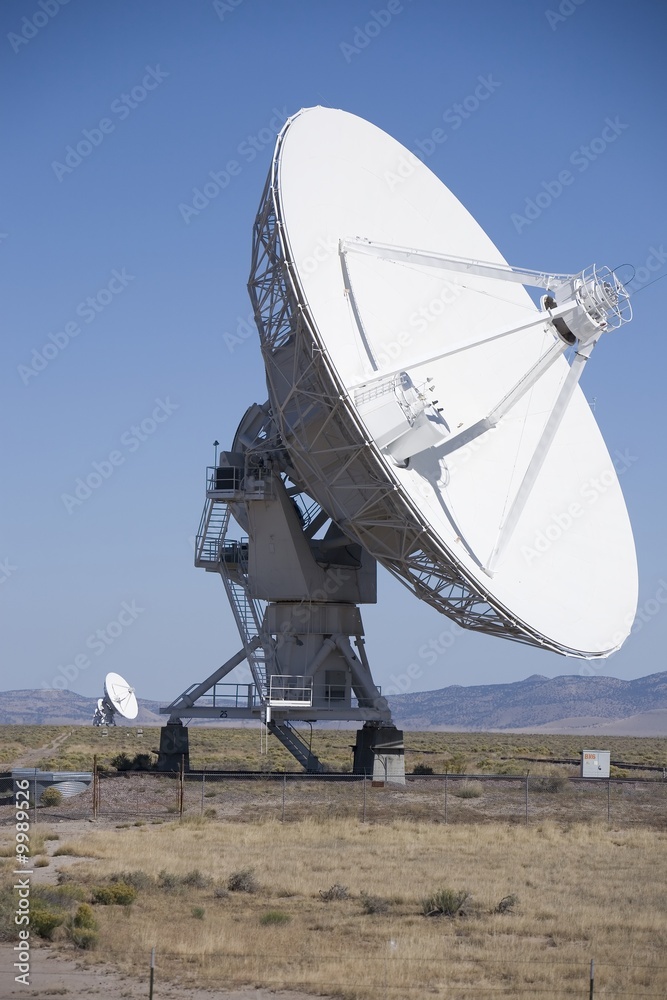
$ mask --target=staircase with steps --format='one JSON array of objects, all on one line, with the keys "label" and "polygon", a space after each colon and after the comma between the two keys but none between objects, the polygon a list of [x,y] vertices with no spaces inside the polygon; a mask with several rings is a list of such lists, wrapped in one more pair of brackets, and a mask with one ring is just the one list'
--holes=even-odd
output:
[{"label": "staircase with steps", "polygon": [[220,550],[225,538],[231,516],[230,504],[215,498],[207,498],[196,539],[195,554],[195,566],[212,571],[218,571],[220,556]]},{"label": "staircase with steps", "polygon": [[324,772],[324,766],[318,758],[301,738],[289,721],[279,722],[272,720],[267,723],[267,729],[273,734],[304,768],[309,773],[320,773]]},{"label": "staircase with steps", "polygon": [[270,647],[270,640],[264,645],[254,645],[252,640],[262,636],[263,607],[259,601],[251,596],[248,578],[247,541],[226,541],[226,535],[231,517],[230,503],[217,498],[207,497],[196,541],[195,565],[220,574],[236,623],[259,696],[263,701],[267,693],[267,651]]}]

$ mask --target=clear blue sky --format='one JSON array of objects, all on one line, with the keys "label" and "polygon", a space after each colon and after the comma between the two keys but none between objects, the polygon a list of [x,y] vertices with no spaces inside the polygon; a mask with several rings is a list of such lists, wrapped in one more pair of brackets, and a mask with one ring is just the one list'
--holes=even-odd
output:
[{"label": "clear blue sky", "polygon": [[[3,466],[0,598],[2,617],[2,689],[51,685],[79,657],[68,686],[82,694],[99,695],[108,669],[129,675],[140,696],[169,700],[235,652],[240,643],[218,579],[192,566],[192,543],[203,504],[204,473],[216,437],[226,448],[246,406],[267,396],[256,337],[229,344],[250,311],[247,293],[251,229],[273,148],[273,134],[286,115],[317,103],[365,116],[409,147],[428,153],[427,164],[460,198],[512,263],[572,273],[594,262],[636,267],[635,320],[600,345],[582,383],[618,465],[637,541],[642,621],[618,655],[592,665],[594,672],[629,678],[665,669],[667,577],[665,452],[667,332],[663,312],[667,276],[666,6],[653,0],[629,4],[605,0],[520,2],[233,0],[95,0],[4,0],[0,10],[5,194],[0,222],[4,316],[2,342]],[[379,605],[364,610],[369,653],[377,680],[385,689],[401,681],[414,690],[580,672],[582,662],[459,631],[381,571]],[[62,501],[96,466],[108,476],[77,506]],[[196,215],[183,208],[208,181],[215,196]],[[439,653],[426,659],[418,650],[445,632]],[[553,181],[566,169],[573,179],[559,192]],[[541,192],[539,211],[525,209]]]}]

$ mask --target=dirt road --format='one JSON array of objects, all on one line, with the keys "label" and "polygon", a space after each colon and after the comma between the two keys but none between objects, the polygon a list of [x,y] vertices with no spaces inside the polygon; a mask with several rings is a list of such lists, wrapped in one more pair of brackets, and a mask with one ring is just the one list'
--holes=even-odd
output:
[{"label": "dirt road", "polygon": [[[55,955],[47,945],[36,946],[31,958],[30,986],[14,982],[16,972],[13,968],[14,956],[12,944],[2,943],[0,947],[0,997],[5,1000],[21,997],[33,1000],[57,1000],[103,996],[108,1000],[145,1000],[148,995],[148,968],[145,977],[140,980],[130,976],[125,976],[103,965],[88,967],[80,960]],[[248,1000],[323,1000],[290,991],[277,993],[266,990],[251,989],[236,991],[209,990],[167,983],[160,980],[158,960],[154,990],[154,1000]]]}]

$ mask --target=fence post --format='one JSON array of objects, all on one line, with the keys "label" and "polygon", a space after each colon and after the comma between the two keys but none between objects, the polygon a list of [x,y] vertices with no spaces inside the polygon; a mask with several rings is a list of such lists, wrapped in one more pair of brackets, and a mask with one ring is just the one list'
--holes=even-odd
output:
[{"label": "fence post", "polygon": [[590,970],[589,993],[589,1000],[593,1000],[594,996],[594,961],[595,960],[591,959],[590,964]]},{"label": "fence post", "polygon": [[155,946],[153,946],[151,952],[150,968],[149,989],[149,1000],[153,1000],[154,977],[155,961]]},{"label": "fence post", "polygon": [[446,768],[445,772],[444,787],[444,820],[445,826],[448,822],[448,771]]},{"label": "fence post", "polygon": [[201,814],[203,817],[204,811],[204,802],[205,780],[205,774],[206,773],[202,772],[202,777],[201,800]]},{"label": "fence post", "polygon": [[530,771],[528,769],[526,773],[525,788],[525,824],[528,825],[529,805],[529,775]]},{"label": "fence post", "polygon": [[363,819],[362,821],[365,825],[366,821],[366,774],[364,771],[363,784]]},{"label": "fence post", "polygon": [[285,822],[285,808],[286,786],[286,770],[284,770],[282,792],[282,803],[281,822]]},{"label": "fence post", "polygon": [[93,815],[93,819],[98,819],[98,779],[97,756],[95,753],[93,763],[93,772],[92,795]]},{"label": "fence post", "polygon": [[609,826],[610,824],[610,777],[607,780],[607,820]]},{"label": "fence post", "polygon": [[184,808],[184,754],[182,754],[180,762],[179,781],[179,818],[182,820]]}]

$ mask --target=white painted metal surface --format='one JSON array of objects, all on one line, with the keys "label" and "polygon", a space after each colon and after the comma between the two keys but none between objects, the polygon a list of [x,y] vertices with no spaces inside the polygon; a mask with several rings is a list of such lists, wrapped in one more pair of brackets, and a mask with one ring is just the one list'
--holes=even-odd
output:
[{"label": "white painted metal surface", "polygon": [[581,753],[581,777],[596,777],[609,778],[610,774],[610,751],[594,750],[583,750]]},{"label": "white painted metal surface", "polygon": [[138,714],[138,704],[134,690],[122,676],[110,671],[105,677],[105,696],[116,712],[128,720],[134,720]]},{"label": "white painted metal surface", "polygon": [[[463,625],[576,656],[607,656],[627,637],[637,608],[637,567],[631,528],[613,463],[577,381],[583,361],[571,368],[548,314],[539,310],[493,243],[452,193],[419,160],[381,130],[346,112],[314,107],[290,118],[281,135],[257,224],[251,280],[274,417],[302,483],[328,513],[415,592]],[[575,346],[592,343],[614,323],[596,319],[594,297],[605,285],[581,283],[582,276],[554,275],[554,313],[571,321]],[[443,268],[440,261],[401,259],[401,247],[483,265]],[[383,254],[348,251],[360,240],[394,250]],[[368,399],[369,388],[385,386],[387,399]],[[509,398],[495,424],[481,426]],[[516,389],[531,371],[528,391]],[[611,289],[608,315],[616,309]]]}]

